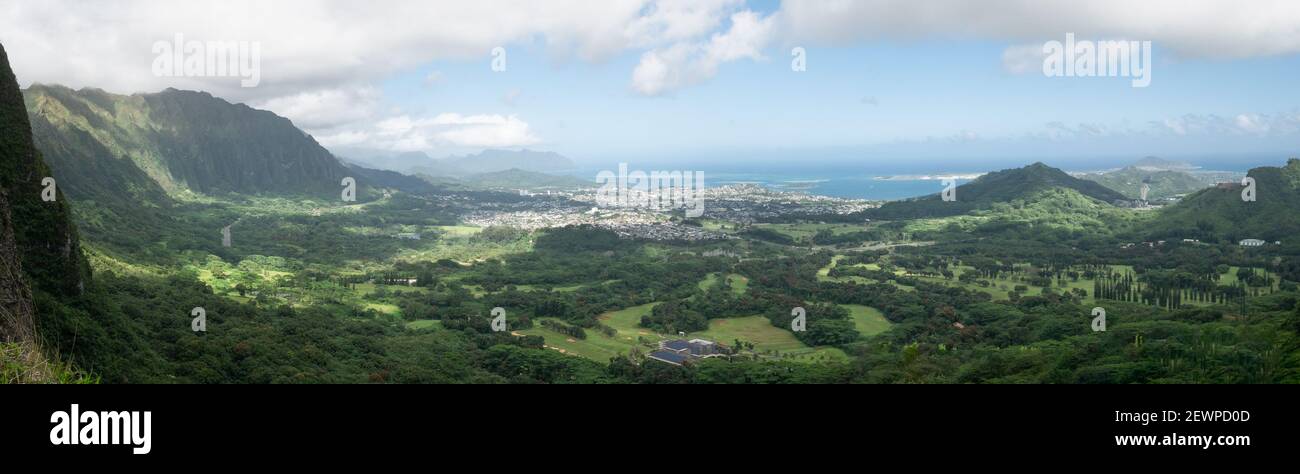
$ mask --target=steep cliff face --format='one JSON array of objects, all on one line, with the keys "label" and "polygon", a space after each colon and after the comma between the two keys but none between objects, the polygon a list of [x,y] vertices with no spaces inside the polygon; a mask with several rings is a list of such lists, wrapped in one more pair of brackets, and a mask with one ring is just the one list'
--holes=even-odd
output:
[{"label": "steep cliff face", "polygon": [[[24,232],[37,236],[39,229],[15,229],[10,198],[12,191],[25,189],[30,192],[31,186],[22,186],[21,179],[32,174],[33,167],[30,161],[35,158],[31,144],[30,129],[26,127],[26,114],[15,115],[13,94],[19,93],[15,78],[10,68],[4,47],[0,44],[0,343],[35,341],[35,312],[32,301],[32,295],[23,266],[23,253],[16,240],[16,234]],[[32,214],[36,209],[28,206],[23,211]],[[22,97],[17,95],[17,106],[22,106]],[[35,250],[42,250],[44,246],[35,246]]]},{"label": "steep cliff face", "polygon": [[[4,48],[0,44],[0,367],[0,383],[46,382],[50,373],[48,361],[41,352],[37,328],[37,313],[31,288],[28,282],[29,274],[36,274],[54,291],[79,291],[83,276],[79,250],[75,247],[76,237],[67,223],[66,208],[39,205],[39,190],[24,180],[44,172],[43,165],[32,144],[21,97]],[[49,267],[41,267],[42,258],[51,258]],[[56,242],[66,242],[70,246],[64,252]],[[47,222],[39,219],[61,219],[57,222]],[[59,278],[71,278],[71,286]],[[33,239],[20,243],[20,238]]]},{"label": "steep cliff face", "polygon": [[0,187],[6,192],[14,242],[23,271],[32,287],[46,292],[56,297],[73,297],[83,293],[90,276],[89,268],[82,254],[78,234],[72,223],[68,204],[61,191],[56,190],[53,201],[44,200],[41,193],[48,188],[44,181],[53,175],[34,145],[23,96],[19,88],[4,48],[0,44]]},{"label": "steep cliff face", "polygon": [[0,189],[0,342],[18,342],[34,340],[35,318],[30,289],[23,274],[21,259],[15,243],[8,200],[5,191]]},{"label": "steep cliff face", "polygon": [[[36,383],[55,382],[82,376],[63,361],[112,375],[150,362],[150,349],[139,342],[134,323],[122,315],[109,310],[99,286],[93,285],[89,265],[82,253],[78,233],[71,221],[70,204],[61,190],[53,194],[54,201],[42,199],[43,179],[53,175],[35,147],[23,98],[3,45],[0,45],[0,362],[5,368],[0,375],[0,382]],[[128,381],[127,377],[114,375],[109,381]]]}]

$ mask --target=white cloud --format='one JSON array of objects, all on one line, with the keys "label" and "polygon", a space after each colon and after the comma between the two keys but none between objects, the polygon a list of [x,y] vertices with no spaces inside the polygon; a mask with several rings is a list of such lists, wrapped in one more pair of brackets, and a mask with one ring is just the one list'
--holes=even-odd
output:
[{"label": "white cloud", "polygon": [[[350,84],[371,84],[399,71],[440,59],[485,60],[494,46],[540,43],[554,53],[598,61],[629,51],[644,53],[633,77],[634,90],[652,95],[706,80],[722,62],[761,57],[761,48],[777,42],[809,46],[878,40],[953,38],[1040,44],[1072,32],[1085,38],[1153,40],[1161,50],[1187,57],[1235,58],[1300,52],[1300,2],[1289,0],[1256,0],[1245,9],[1238,0],[1096,0],[1092,1],[956,0],[785,0],[778,11],[764,17],[748,10],[743,0],[551,0],[543,2],[430,0],[426,1],[375,0],[364,5],[345,0],[196,0],[181,2],[167,0],[41,1],[0,0],[0,33],[23,83],[46,82],[78,87],[91,86],[126,93],[159,90],[166,87],[201,89],[235,101],[261,101]],[[237,79],[178,79],[153,77],[151,44],[180,32],[190,39],[258,41],[263,46],[263,86],[252,89],[239,88]],[[1032,48],[1012,47],[1003,58],[1010,71],[1034,67]]]},{"label": "white cloud", "polygon": [[381,96],[380,92],[374,87],[359,86],[333,89],[323,89],[273,98],[265,101],[252,103],[251,107],[273,111],[292,120],[298,127],[311,130],[329,129],[368,119],[375,115]]},{"label": "white cloud", "polygon": [[315,136],[317,142],[326,147],[351,146],[359,145],[367,143],[371,137],[368,133],[359,131],[346,131],[333,134]]},{"label": "white cloud", "polygon": [[1237,0],[1146,0],[1139,2],[1128,0],[1057,1],[989,0],[974,2],[966,0],[784,0],[780,14],[788,40],[839,44],[876,39],[931,39],[938,38],[1010,41],[1016,43],[1061,40],[1066,33],[1074,32],[1082,38],[1150,40],[1164,50],[1183,57],[1238,58],[1300,52],[1300,3],[1292,0],[1256,0],[1246,5]]},{"label": "white cloud", "polygon": [[[169,87],[202,89],[238,101],[263,100],[346,83],[365,83],[380,80],[398,71],[439,59],[467,60],[481,57],[486,62],[493,46],[539,42],[591,59],[605,58],[628,47],[626,27],[638,18],[647,1],[633,0],[519,2],[507,0],[456,1],[452,0],[414,1],[377,0],[361,4],[343,0],[199,0],[180,2],[165,0],[110,0],[91,2],[60,0],[33,2],[5,0],[0,5],[0,35],[23,82],[54,82],[74,87],[93,86],[124,93],[154,91]],[[177,32],[199,41],[254,41],[262,44],[262,87],[245,89],[231,79],[177,79],[154,77],[150,66],[154,57],[151,47],[157,41],[170,41]]]},{"label": "white cloud", "polygon": [[632,76],[632,87],[637,92],[646,95],[658,95],[669,90],[684,86],[689,81],[684,70],[689,59],[697,48],[688,44],[679,44],[664,50],[654,50],[644,53]]},{"label": "white cloud", "polygon": [[667,43],[693,40],[716,31],[726,17],[726,13],[744,4],[743,0],[662,0],[647,6],[647,13],[631,21],[625,29],[629,45],[633,47],[657,47]]},{"label": "white cloud", "polygon": [[1123,127],[1115,127],[1100,123],[1079,123],[1072,125],[1059,121],[1052,121],[1044,125],[1046,130],[1028,134],[1029,137],[1056,141],[1092,138],[1129,134],[1133,133]]},{"label": "white cloud", "polygon": [[1179,117],[1152,122],[1151,126],[1155,131],[1181,136],[1205,135],[1210,136],[1230,136],[1279,137],[1300,135],[1300,109],[1289,112],[1271,114],[1263,113],[1243,113],[1230,117],[1215,115],[1207,115],[1189,114]]},{"label": "white cloud", "polygon": [[[441,144],[503,146],[539,143],[541,139],[517,116],[464,114],[457,118],[494,117],[484,123],[433,123],[438,115],[414,117],[380,109],[385,106],[377,85],[389,77],[440,61],[481,61],[486,69],[493,46],[506,46],[511,53],[535,46],[557,56],[600,62],[622,54],[640,55],[640,61],[629,73],[631,91],[648,96],[666,95],[711,79],[728,62],[762,59],[770,47],[845,45],[878,40],[970,39],[1016,45],[1003,52],[1003,66],[1010,72],[1032,72],[1041,67],[1041,41],[1060,40],[1070,31],[1082,38],[1151,40],[1161,52],[1185,58],[1239,58],[1300,53],[1300,2],[1289,0],[1255,0],[1246,9],[1239,0],[1093,0],[985,0],[784,0],[776,11],[764,15],[751,10],[743,0],[549,0],[544,2],[507,0],[374,0],[362,3],[345,0],[108,0],[89,2],[77,0],[0,0],[0,34],[21,83],[56,83],[74,87],[98,87],[120,93],[157,91],[167,87],[204,90],[232,101],[246,102],[287,116],[325,142],[374,145],[396,149]],[[262,46],[261,85],[255,88],[240,88],[238,78],[162,78],[152,75],[153,43],[171,39],[178,32],[193,40],[258,41]],[[1269,134],[1298,133],[1295,113],[1222,117],[1185,116],[1155,123],[1145,132]],[[403,116],[412,127],[398,133],[378,125]],[[427,86],[443,79],[435,71],[424,78]],[[519,96],[508,92],[502,101],[512,104]],[[1096,133],[1118,133],[1116,129],[1099,128]],[[1092,133],[1075,125],[1072,133]]]},{"label": "white cloud", "polygon": [[1043,131],[1028,133],[1028,137],[1055,141],[1113,137],[1198,137],[1202,138],[1245,137],[1259,138],[1270,137],[1300,137],[1300,109],[1287,112],[1270,114],[1264,113],[1243,113],[1228,117],[1212,114],[1207,115],[1191,114],[1161,119],[1148,122],[1145,128],[1135,127],[1127,122],[1116,124],[1092,123],[1078,123],[1073,125],[1058,121],[1045,123]]},{"label": "white cloud", "polygon": [[731,27],[724,33],[715,34],[706,42],[678,42],[666,48],[652,50],[643,54],[640,62],[633,72],[632,83],[633,90],[643,95],[654,96],[665,94],[712,78],[721,64],[742,59],[763,60],[762,50],[772,41],[774,20],[772,16],[764,17],[752,11],[746,10],[731,15]]},{"label": "white cloud", "polygon": [[531,133],[529,125],[515,116],[487,115],[463,116],[456,114],[442,114],[434,119],[434,124],[440,128],[435,135],[438,139],[457,146],[466,147],[502,148],[534,145],[541,141]]},{"label": "white cloud", "polygon": [[[494,46],[514,48],[540,45],[554,54],[598,62],[627,51],[697,42],[718,30],[744,0],[550,0],[545,2],[432,0],[428,1],[377,0],[364,4],[343,0],[199,0],[180,2],[165,0],[48,0],[40,2],[0,0],[0,36],[23,86],[36,82],[100,88],[119,93],[153,92],[168,87],[206,91],[235,102],[243,102],[287,116],[325,142],[352,143],[377,139],[368,123],[384,119],[376,114],[382,100],[376,86],[391,75],[438,60],[483,62],[486,68]],[[171,40],[179,32],[188,40],[258,42],[262,51],[260,86],[241,88],[238,78],[166,78],[153,75],[154,42]],[[498,123],[425,133],[413,131],[402,139],[377,145],[411,147],[427,143],[527,144],[539,141],[521,120],[507,116]],[[670,67],[691,66],[690,77],[711,76],[718,62],[759,55],[744,16],[728,32],[700,45],[694,62],[674,62]],[[427,87],[442,80],[442,74],[436,71],[423,78]],[[502,101],[515,103],[521,94],[509,91]]]},{"label": "white cloud", "polygon": [[535,145],[542,142],[532,131],[530,125],[515,115],[498,115],[490,114],[466,115],[455,113],[444,113],[429,117],[413,117],[409,115],[398,115],[381,120],[364,130],[354,130],[316,138],[325,146],[351,146],[364,144],[368,148],[400,152],[441,149],[508,148]]}]

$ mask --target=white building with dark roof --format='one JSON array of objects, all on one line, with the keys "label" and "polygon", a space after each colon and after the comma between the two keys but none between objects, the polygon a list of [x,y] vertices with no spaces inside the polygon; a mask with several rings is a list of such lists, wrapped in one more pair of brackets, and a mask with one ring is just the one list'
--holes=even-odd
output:
[{"label": "white building with dark roof", "polygon": [[721,345],[711,341],[697,338],[689,340],[672,340],[660,342],[659,349],[649,353],[648,358],[675,365],[684,365],[693,360],[724,356]]}]

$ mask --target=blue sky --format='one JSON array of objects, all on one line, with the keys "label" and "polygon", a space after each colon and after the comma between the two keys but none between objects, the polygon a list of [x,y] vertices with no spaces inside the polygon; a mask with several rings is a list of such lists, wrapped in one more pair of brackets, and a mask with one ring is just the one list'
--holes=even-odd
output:
[{"label": "blue sky", "polygon": [[[1277,161],[1300,153],[1300,50],[1300,1],[1150,0],[1137,9],[1127,1],[909,0],[666,0],[426,1],[380,0],[365,8],[342,0],[135,1],[122,4],[0,0],[0,34],[22,83],[54,83],[128,93],[157,91],[165,87],[199,90],[285,115],[329,148],[365,148],[390,153],[421,151],[439,157],[491,148],[551,149],[588,164],[634,161],[701,163],[913,163],[958,169],[1037,160],[1083,164],[1117,162],[1152,155],[1216,161]],[[151,45],[180,33],[193,40],[249,40],[262,46],[261,83],[255,88],[240,87],[237,78],[161,77],[150,73]],[[1043,43],[1063,40],[1068,32],[1083,40],[1151,41],[1153,48],[1151,86],[1135,89],[1128,78],[1048,77],[1041,73]],[[507,70],[492,72],[490,51],[499,45],[507,50]],[[807,71],[791,71],[791,48],[807,49]]]},{"label": "blue sky", "polygon": [[[382,89],[386,104],[416,113],[449,109],[518,116],[529,123],[542,141],[530,147],[557,151],[580,159],[659,158],[660,153],[694,160],[710,156],[727,158],[754,152],[764,156],[829,148],[851,155],[854,150],[901,150],[917,156],[959,156],[969,160],[991,155],[1087,156],[1098,150],[1106,156],[1254,152],[1293,153],[1300,149],[1300,136],[1173,136],[1155,133],[1153,124],[1192,115],[1230,119],[1243,114],[1295,114],[1300,106],[1300,88],[1293,86],[1300,75],[1300,55],[1239,59],[1169,59],[1156,45],[1151,87],[1133,89],[1128,78],[1051,78],[1038,74],[1011,74],[1003,68],[1002,53],[1010,44],[987,41],[934,41],[885,42],[842,47],[808,48],[808,70],[791,72],[789,52],[772,47],[762,60],[725,63],[714,77],[698,85],[663,96],[648,97],[631,92],[626,72],[636,65],[639,55],[629,52],[602,63],[554,61],[540,48],[510,48],[507,72],[492,72],[487,61],[436,61],[384,81]],[[1116,136],[1040,139],[1026,137],[1056,131],[1056,122],[1074,130],[1083,124],[1110,128]],[[1151,136],[1118,136],[1120,132],[1151,132]],[[435,71],[441,79],[428,86],[424,80]],[[1065,145],[1090,149],[1056,150]]]}]

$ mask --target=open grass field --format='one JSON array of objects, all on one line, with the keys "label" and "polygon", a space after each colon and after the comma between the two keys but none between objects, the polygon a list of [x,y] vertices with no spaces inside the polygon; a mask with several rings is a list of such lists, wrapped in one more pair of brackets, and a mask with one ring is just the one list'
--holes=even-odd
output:
[{"label": "open grass field", "polygon": [[422,320],[418,321],[413,321],[406,323],[406,328],[415,330],[432,329],[441,329],[443,326],[442,321],[436,320]]},{"label": "open grass field", "polygon": [[665,337],[650,330],[638,326],[642,316],[648,315],[655,305],[652,303],[603,314],[597,318],[604,324],[616,330],[618,334],[612,338],[596,330],[587,330],[587,339],[580,340],[544,328],[539,324],[531,329],[518,331],[519,334],[541,336],[545,339],[547,346],[563,353],[575,355],[605,363],[612,357],[626,354],[634,347],[639,345],[639,340],[644,337],[656,343]]},{"label": "open grass field", "polygon": [[737,224],[725,221],[712,219],[703,219],[701,222],[702,227],[706,230],[717,232],[732,233],[736,232],[737,228]]},{"label": "open grass field", "polygon": [[890,328],[891,324],[880,310],[871,307],[859,305],[840,305],[848,310],[857,330],[864,337],[869,337],[882,333]]},{"label": "open grass field", "polygon": [[579,356],[600,362],[608,362],[610,358],[627,354],[637,343],[635,338],[628,340],[622,336],[611,338],[596,330],[586,330],[587,339],[579,339],[547,329],[538,324],[531,329],[516,331],[517,334],[539,336],[544,337],[546,346],[562,353]]},{"label": "open grass field", "polygon": [[[640,346],[646,353],[652,348],[639,344],[643,339],[654,344],[671,337],[638,326],[641,317],[649,313],[656,304],[647,304],[604,314],[598,318],[601,322],[617,331],[617,335],[612,338],[596,330],[587,330],[587,339],[581,340],[546,329],[538,325],[531,329],[517,331],[517,334],[539,336],[545,339],[547,347],[568,354],[583,357],[605,363],[612,357],[626,354],[634,347]],[[687,338],[703,338],[732,346],[737,338],[752,343],[760,355],[803,361],[847,360],[848,356],[839,349],[827,347],[808,347],[794,337],[791,332],[774,327],[762,315],[748,317],[717,319],[711,320],[709,330],[687,334]]]},{"label": "open grass field", "polygon": [[506,243],[496,243],[474,238],[484,230],[480,227],[468,226],[432,226],[438,235],[437,239],[427,238],[416,248],[402,248],[393,260],[409,262],[432,261],[447,259],[464,264],[468,264],[493,258],[501,258],[512,254],[525,253],[532,250],[532,239],[525,238]]},{"label": "open grass field", "polygon": [[[1000,279],[988,280],[992,286],[985,287],[973,282],[968,283],[959,281],[958,277],[969,271],[975,271],[973,267],[963,266],[952,267],[954,276],[951,280],[940,277],[914,276],[918,280],[988,293],[996,300],[1006,300],[1018,284],[1028,287],[1028,291],[1025,295],[1040,295],[1044,288],[1012,279]],[[852,281],[864,284],[871,284],[872,280],[856,276],[835,278],[829,276],[830,270],[838,265],[842,255],[836,255],[830,265],[819,270],[817,277],[819,281]],[[1069,291],[1075,288],[1082,289],[1088,293],[1085,303],[1094,303],[1093,287],[1094,280],[1081,278],[1077,281],[1067,280],[1064,287],[1053,285],[1053,289],[1058,292]],[[1111,265],[1112,269],[1120,273],[1132,272],[1132,267],[1123,265]],[[876,264],[861,264],[856,266],[878,271],[881,267]],[[912,287],[894,282],[901,289],[912,291]],[[1221,283],[1228,284],[1229,280],[1226,274]],[[1230,278],[1235,281],[1235,267]],[[900,270],[895,273],[901,276],[906,274]]]},{"label": "open grass field", "polygon": [[754,344],[756,352],[762,355],[805,362],[839,360],[847,360],[848,356],[840,349],[829,347],[809,347],[797,339],[792,332],[772,326],[767,318],[759,316],[717,319],[710,321],[708,330],[689,334],[688,338],[702,338],[730,345],[737,339]]},{"label": "open grass field", "polygon": [[789,351],[808,347],[794,337],[792,332],[772,326],[767,318],[760,316],[745,317],[710,320],[709,330],[688,334],[692,338],[700,338],[712,340],[728,345],[733,345],[736,339],[755,344],[755,348],[758,352],[777,351]]},{"label": "open grass field", "polygon": [[[1232,266],[1227,274],[1222,275],[1219,284],[1224,285],[1236,285],[1239,281],[1237,274],[1241,267]],[[1279,287],[1281,280],[1280,276],[1275,273],[1269,272],[1269,276],[1273,278],[1273,283],[1272,287],[1275,291]]]},{"label": "open grass field", "polygon": [[[733,274],[727,274],[726,278],[731,287],[734,294],[738,295],[742,295],[748,290],[749,279],[743,275]],[[702,290],[707,290],[715,286],[719,283],[721,276],[717,273],[711,273],[697,285]]]},{"label": "open grass field", "polygon": [[476,235],[482,231],[482,228],[473,226],[465,226],[437,226],[434,228],[445,237],[451,238],[462,237],[468,237]]},{"label": "open grass field", "polygon": [[827,224],[801,223],[799,224],[755,224],[754,227],[766,229],[781,233],[786,235],[797,241],[810,241],[813,235],[823,230],[828,230],[836,235],[854,232],[858,232],[866,230],[871,224]]},{"label": "open grass field", "polygon": [[[917,276],[919,280],[988,293],[996,300],[1008,300],[1011,292],[1019,285],[1027,286],[1028,290],[1024,295],[1037,295],[1042,293],[1045,288],[1012,279],[999,279],[989,280],[992,286],[984,287],[976,283],[964,283],[959,281],[957,277],[968,271],[974,271],[972,267],[962,266],[953,268],[954,278],[950,280],[939,277]],[[1076,281],[1065,279],[1065,286],[1058,286],[1055,281],[1051,288],[1059,293],[1080,289],[1087,292],[1088,296],[1084,300],[1084,304],[1091,304],[1096,302],[1093,279],[1080,278]],[[1229,272],[1221,276],[1218,285],[1235,285],[1238,281],[1237,274],[1239,267],[1231,267]],[[1132,272],[1132,267],[1125,265],[1111,265],[1110,269],[1122,274]],[[1211,304],[1188,301],[1184,305],[1193,306],[1205,306]],[[1274,279],[1274,289],[1276,289],[1280,281],[1277,275],[1271,274]]]},{"label": "open grass field", "polygon": [[[993,300],[1009,300],[1011,292],[1018,286],[1023,286],[1029,289],[1024,295],[1040,295],[1045,288],[1015,279],[991,279],[992,286],[984,287],[977,283],[963,283],[957,278],[969,271],[976,271],[968,266],[960,265],[953,269],[953,280],[937,277],[913,277],[925,282],[944,284],[948,286],[965,288],[972,291],[981,291],[993,296]],[[1093,295],[1093,280],[1088,278],[1079,278],[1077,282],[1066,279],[1065,286],[1057,286],[1057,282],[1053,282],[1052,291],[1066,292],[1076,289],[1088,292],[1088,296],[1083,300],[1084,304],[1096,303],[1096,295]],[[1236,272],[1240,269],[1235,266],[1219,279],[1218,284],[1229,286],[1237,283]],[[1109,265],[1113,270],[1120,274],[1131,273],[1133,266],[1123,265]],[[827,275],[836,262],[818,272],[818,279],[825,281],[833,281]],[[1274,281],[1274,291],[1282,281],[1274,274],[1270,274]],[[1186,305],[1210,305],[1207,303],[1196,303],[1196,301],[1187,301]],[[866,279],[853,277],[854,281],[866,284]],[[879,269],[879,266],[872,265],[867,268]],[[841,278],[840,281],[849,281],[849,278]]]},{"label": "open grass field", "polygon": [[616,330],[619,339],[634,344],[640,337],[644,337],[656,340],[663,338],[651,330],[639,326],[642,317],[648,315],[658,303],[642,305],[606,313],[597,318],[600,322]]},{"label": "open grass field", "polygon": [[[832,259],[831,263],[825,267],[821,268],[816,275],[818,281],[850,281],[865,284],[873,283],[873,281],[863,277],[853,276],[834,278],[830,277],[829,273],[831,269],[838,266],[841,259],[845,257],[844,255],[835,255]],[[852,265],[872,270],[880,270],[880,265],[873,263],[868,264],[862,264]]]},{"label": "open grass field", "polygon": [[354,291],[358,296],[373,293],[378,289],[382,287],[386,291],[390,293],[399,291],[405,293],[413,292],[422,294],[428,292],[428,288],[405,285],[379,285],[371,283],[359,283],[355,285]]},{"label": "open grass field", "polygon": [[391,315],[400,316],[402,311],[395,305],[383,303],[366,302],[362,304],[363,309],[374,310],[380,313]]},{"label": "open grass field", "polygon": [[[1024,295],[1028,296],[1041,294],[1044,288],[1013,279],[998,279],[988,280],[993,286],[985,287],[973,282],[965,283],[958,280],[961,275],[969,271],[975,271],[972,267],[964,266],[953,267],[954,278],[950,280],[940,277],[916,276],[918,280],[987,293],[991,295],[994,300],[1007,300],[1016,286],[1025,286],[1029,289]],[[1077,281],[1065,280],[1066,286],[1058,286],[1054,283],[1051,288],[1059,293],[1070,291],[1075,288],[1084,290],[1089,294],[1084,300],[1085,304],[1094,302],[1094,280],[1081,278]],[[1112,270],[1121,273],[1131,272],[1132,267],[1122,265],[1111,265]]]}]

